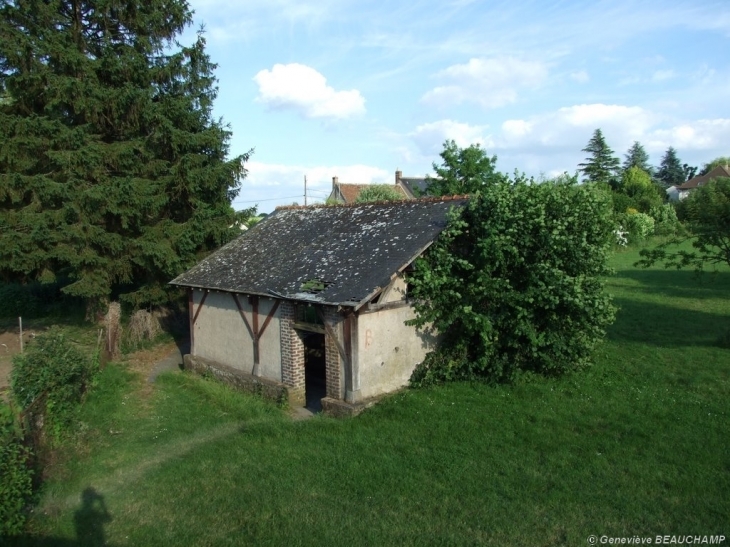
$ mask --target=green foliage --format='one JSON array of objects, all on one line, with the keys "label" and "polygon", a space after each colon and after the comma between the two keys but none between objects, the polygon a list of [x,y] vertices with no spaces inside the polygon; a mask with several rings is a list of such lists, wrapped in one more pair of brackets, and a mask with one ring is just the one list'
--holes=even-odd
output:
[{"label": "green foliage", "polygon": [[625,171],[633,167],[637,167],[650,175],[652,174],[652,167],[649,163],[649,157],[643,146],[636,140],[626,153],[624,162],[622,168]]},{"label": "green foliage", "polygon": [[524,182],[510,183],[494,183],[471,200],[462,212],[452,212],[448,227],[423,259],[417,262],[415,273],[410,279],[417,317],[412,323],[422,328],[432,325],[444,338],[437,352],[430,354],[412,379],[415,385],[451,379],[484,377],[492,381],[511,381],[526,372],[557,374],[577,369],[588,364],[593,348],[615,315],[609,298],[604,292],[601,277],[608,273],[607,260],[609,248],[615,238],[610,203],[605,193],[586,185],[546,183],[531,185]]},{"label": "green foliage", "polygon": [[652,207],[660,206],[663,202],[662,191],[652,180],[648,173],[637,167],[631,167],[622,173],[620,191],[630,197],[637,209],[644,213],[648,213]]},{"label": "green foliage", "polygon": [[667,203],[659,206],[655,206],[650,209],[649,214],[655,221],[655,226],[654,233],[661,236],[676,235],[682,231],[682,227],[678,219],[675,207],[671,204]]},{"label": "green foliage", "polygon": [[699,174],[699,175],[703,175],[707,174],[715,168],[719,166],[730,166],[730,156],[720,156],[708,163],[704,164]]},{"label": "green foliage", "polygon": [[680,160],[677,155],[676,151],[673,147],[669,147],[662,158],[660,166],[656,172],[656,177],[665,188],[673,185],[680,185],[686,181],[686,172]]},{"label": "green foliage", "polygon": [[67,426],[93,378],[97,365],[72,344],[59,329],[50,329],[36,337],[23,354],[14,355],[11,382],[12,395],[23,410],[31,409],[34,415],[41,416],[44,427],[55,438],[60,437]]},{"label": "green foliage", "polygon": [[114,292],[135,306],[168,300],[167,281],[196,262],[202,254],[237,235],[231,201],[238,193],[248,154],[226,160],[231,131],[219,120],[213,119],[212,106],[216,94],[215,79],[202,34],[188,47],[179,47],[174,39],[193,21],[191,12],[185,0],[131,0],[126,3],[17,0],[0,2],[0,87],[10,97],[0,105],[0,280],[24,282],[35,279],[68,279],[62,291],[92,301],[104,302]]},{"label": "green foliage", "polygon": [[404,199],[404,195],[397,191],[395,185],[381,184],[372,184],[363,188],[359,193],[355,201],[357,203],[384,201],[395,201]]},{"label": "green foliage", "polygon": [[602,133],[601,129],[596,129],[587,146],[582,151],[587,152],[590,154],[585,163],[579,164],[579,169],[585,176],[584,181],[607,184],[611,185],[615,180],[619,171],[620,163],[619,159],[615,157],[612,149],[608,146]]},{"label": "green foliage", "polygon": [[654,249],[641,251],[642,259],[636,264],[643,267],[648,267],[658,262],[664,262],[665,267],[683,268],[689,266],[701,271],[708,264],[730,264],[730,178],[717,178],[693,191],[683,202],[682,206],[687,229],[695,252],[683,250],[670,251],[669,247],[680,242],[680,240],[673,240],[665,243]]},{"label": "green foliage", "polygon": [[21,534],[26,518],[26,510],[32,491],[32,470],[30,466],[30,451],[23,445],[23,436],[17,421],[10,408],[0,400],[0,538]]},{"label": "green foliage", "polygon": [[62,309],[66,314],[79,302],[74,302],[72,298],[61,294],[59,283],[44,284],[37,282],[33,282],[26,284],[14,283],[0,284],[0,318],[16,318],[20,315],[24,318],[33,318],[54,313]]},{"label": "green foliage", "polygon": [[654,234],[655,226],[655,220],[649,215],[632,210],[626,213],[617,215],[616,219],[620,227],[624,230],[628,232],[628,241],[631,245],[645,240],[650,236]]},{"label": "green foliage", "polygon": [[433,163],[433,168],[438,177],[427,177],[426,194],[433,196],[473,194],[482,190],[493,184],[505,181],[506,176],[496,171],[497,156],[488,156],[485,150],[477,144],[471,145],[467,148],[459,148],[453,140],[447,140],[444,144],[444,148],[440,155],[442,159],[442,164]]}]

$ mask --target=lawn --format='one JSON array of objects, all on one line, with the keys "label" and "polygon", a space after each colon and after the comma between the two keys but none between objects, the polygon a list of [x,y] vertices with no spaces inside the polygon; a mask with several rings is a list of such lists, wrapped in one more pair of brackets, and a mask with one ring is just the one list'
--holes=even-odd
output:
[{"label": "lawn", "polygon": [[480,545],[519,546],[588,545],[588,536],[730,535],[730,348],[722,346],[730,339],[730,269],[698,279],[692,272],[633,268],[638,251],[626,251],[613,257],[617,275],[607,282],[621,310],[590,370],[560,379],[540,379],[518,386],[491,387],[476,383],[460,383],[430,389],[401,391],[355,419],[337,420],[321,417],[293,423],[283,411],[258,399],[236,394],[210,380],[181,373],[162,375],[151,390],[142,378],[119,365],[106,367],[79,417],[78,435],[52,468],[31,523],[32,535],[20,544],[107,545]]}]

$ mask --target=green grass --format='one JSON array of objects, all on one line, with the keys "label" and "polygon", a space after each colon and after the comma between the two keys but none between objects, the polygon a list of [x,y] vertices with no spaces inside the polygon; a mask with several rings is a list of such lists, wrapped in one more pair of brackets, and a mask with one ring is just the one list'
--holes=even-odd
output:
[{"label": "green grass", "polygon": [[730,351],[717,343],[730,329],[730,269],[698,279],[691,272],[632,268],[639,253],[627,250],[613,258],[618,274],[607,282],[621,309],[590,370],[560,379],[539,379],[523,385],[495,387],[464,383],[398,393],[355,419],[291,422],[282,411],[257,399],[239,395],[214,382],[186,374],[162,375],[151,394],[140,387],[145,382],[117,366],[107,367],[81,414],[80,434],[55,467],[30,524],[37,544],[95,545],[104,539],[111,545],[485,545],[513,546],[587,545],[588,535],[655,537],[670,534],[730,534]]}]

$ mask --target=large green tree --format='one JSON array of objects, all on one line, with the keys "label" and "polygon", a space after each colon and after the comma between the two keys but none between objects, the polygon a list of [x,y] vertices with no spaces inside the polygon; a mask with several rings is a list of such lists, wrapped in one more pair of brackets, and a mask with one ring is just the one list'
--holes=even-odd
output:
[{"label": "large green tree", "polygon": [[676,151],[673,147],[669,147],[663,156],[659,167],[656,171],[656,177],[663,187],[669,187],[675,185],[680,185],[686,181],[687,172],[678,157]]},{"label": "large green tree", "polygon": [[[730,178],[717,178],[694,190],[682,203],[686,226],[690,234],[685,239],[674,239],[653,249],[640,251],[643,259],[636,264],[647,268],[657,262],[663,262],[666,267],[693,267],[697,270],[701,270],[708,265],[726,264],[730,267]],[[691,240],[694,251],[676,250],[675,245],[686,239]]]},{"label": "large green tree", "polygon": [[585,176],[584,181],[613,185],[616,182],[620,165],[619,159],[615,156],[613,150],[608,146],[600,128],[595,130],[593,135],[586,147],[582,151],[590,154],[584,163],[579,164],[579,169]]},{"label": "large green tree", "polygon": [[96,305],[118,294],[137,305],[165,301],[167,281],[195,262],[198,256],[232,238],[236,214],[230,205],[239,190],[247,155],[227,159],[230,130],[211,114],[216,91],[213,65],[206,53],[202,34],[189,46],[180,46],[175,39],[193,20],[185,0],[0,0],[0,122],[0,275],[4,280],[58,280],[67,294],[79,296]]},{"label": "large green tree", "polygon": [[486,151],[477,144],[473,144],[466,148],[461,148],[452,140],[447,140],[444,144],[444,148],[440,154],[441,163],[433,163],[433,168],[437,176],[428,178],[426,194],[434,196],[474,194],[497,182],[505,181],[506,176],[496,170],[497,156],[488,156]]},{"label": "large green tree", "polygon": [[631,198],[634,205],[640,212],[647,213],[654,207],[662,206],[663,200],[662,191],[657,185],[653,183],[649,174],[638,167],[632,167],[622,172],[621,182],[619,191]]},{"label": "large green tree", "polygon": [[495,381],[508,381],[525,371],[553,374],[574,370],[588,363],[593,349],[613,317],[613,309],[603,284],[614,227],[608,195],[590,185],[580,185],[575,182],[544,182],[538,185],[519,180],[495,183],[473,198],[463,210],[454,212],[446,229],[424,257],[417,262],[410,281],[417,317],[412,323],[421,327],[433,326],[442,335],[442,343],[435,352],[430,353],[414,375],[414,384],[480,377]]},{"label": "large green tree", "polygon": [[653,170],[652,166],[649,163],[649,156],[640,142],[635,141],[626,153],[622,168],[625,172],[632,167],[636,167],[651,175]]}]

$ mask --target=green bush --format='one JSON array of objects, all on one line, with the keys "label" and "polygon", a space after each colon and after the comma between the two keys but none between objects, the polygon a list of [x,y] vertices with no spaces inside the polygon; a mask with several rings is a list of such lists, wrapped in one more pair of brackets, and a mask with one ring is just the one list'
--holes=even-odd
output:
[{"label": "green bush", "polygon": [[675,208],[672,204],[667,203],[659,206],[652,207],[649,213],[655,222],[655,227],[654,231],[655,235],[676,235],[681,229],[681,225],[679,222]]},{"label": "green bush", "polygon": [[643,241],[654,233],[655,226],[655,222],[653,218],[647,214],[635,212],[629,212],[615,216],[618,223],[628,234],[628,242],[631,244]]},{"label": "green bush", "polygon": [[398,191],[395,186],[386,184],[371,184],[363,188],[358,195],[355,201],[357,203],[361,203],[379,201],[395,201],[405,199],[405,196]]},{"label": "green bush", "polygon": [[30,465],[30,452],[23,444],[23,439],[16,420],[9,407],[0,401],[0,538],[16,535],[22,532],[26,516],[25,511],[32,493],[32,471]]},{"label": "green bush", "polygon": [[25,353],[16,355],[13,359],[13,368],[11,378],[11,388],[13,396],[24,411],[33,406],[33,415],[42,416],[44,427],[57,438],[61,434],[81,400],[93,376],[96,367],[92,360],[86,356],[78,349],[57,329],[52,329],[38,336],[28,347]]},{"label": "green bush", "polygon": [[571,371],[588,364],[594,346],[603,337],[605,327],[613,320],[614,310],[604,290],[602,278],[610,271],[607,265],[608,252],[615,238],[610,199],[605,193],[587,186],[551,183],[531,184],[517,182],[493,184],[472,199],[461,212],[453,212],[448,227],[419,263],[410,279],[417,317],[411,324],[424,328],[432,325],[442,336],[442,343],[415,372],[411,383],[418,385],[453,379],[486,378],[491,381],[513,381],[526,371],[552,375]]}]

